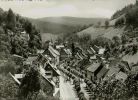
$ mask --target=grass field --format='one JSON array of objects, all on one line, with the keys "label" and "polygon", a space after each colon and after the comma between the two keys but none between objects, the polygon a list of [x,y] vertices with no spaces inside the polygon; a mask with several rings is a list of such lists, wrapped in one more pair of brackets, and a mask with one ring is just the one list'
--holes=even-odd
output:
[{"label": "grass field", "polygon": [[57,39],[58,35],[53,34],[49,33],[41,33],[42,41],[43,42],[47,41],[48,40],[49,40],[52,41],[50,40],[55,41]]},{"label": "grass field", "polygon": [[124,30],[124,28],[116,28],[110,27],[106,29],[107,28],[102,27],[100,28],[90,27],[82,31],[77,33],[78,35],[89,34],[90,34],[92,39],[94,39],[100,36],[101,36],[111,39],[115,36],[120,36],[120,34],[122,34]]}]

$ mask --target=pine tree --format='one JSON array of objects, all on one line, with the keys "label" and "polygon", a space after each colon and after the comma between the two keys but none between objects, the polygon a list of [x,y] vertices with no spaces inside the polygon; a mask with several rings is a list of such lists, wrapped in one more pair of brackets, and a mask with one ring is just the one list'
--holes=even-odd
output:
[{"label": "pine tree", "polygon": [[8,28],[12,30],[14,30],[16,22],[16,18],[12,10],[13,9],[9,9],[7,16],[7,28]]},{"label": "pine tree", "polygon": [[39,72],[36,66],[31,67],[30,69],[26,74],[21,83],[20,88],[20,93],[21,97],[22,97],[28,100],[32,100],[33,95],[37,95],[39,93],[40,87]]}]

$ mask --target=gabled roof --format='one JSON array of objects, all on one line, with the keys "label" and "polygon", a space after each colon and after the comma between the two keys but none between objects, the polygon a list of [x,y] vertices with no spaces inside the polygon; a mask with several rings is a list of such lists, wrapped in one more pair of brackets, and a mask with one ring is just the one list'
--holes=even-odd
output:
[{"label": "gabled roof", "polygon": [[57,75],[61,76],[60,75],[59,71],[55,69],[53,65],[48,62],[48,63],[51,67],[57,74]]},{"label": "gabled roof", "polygon": [[95,72],[101,64],[102,63],[92,63],[94,64],[90,64],[87,69],[87,70],[91,72]]},{"label": "gabled roof", "polygon": [[92,56],[91,55],[90,59],[93,60],[97,59],[96,55]]},{"label": "gabled roof", "polygon": [[122,66],[127,70],[131,70],[131,69],[127,61],[122,61],[118,64],[121,66]]},{"label": "gabled roof", "polygon": [[45,51],[43,50],[37,50],[38,51],[36,52],[41,54]]},{"label": "gabled roof", "polygon": [[60,54],[58,51],[51,46],[49,46],[48,50],[51,52],[54,57],[61,55]]},{"label": "gabled roof", "polygon": [[53,81],[49,81],[46,77],[45,75],[40,73],[43,78],[49,83],[53,86],[55,87],[55,83]]},{"label": "gabled roof", "polygon": [[109,70],[106,75],[108,77],[112,76],[116,74],[120,71],[120,68],[116,67],[110,67]]},{"label": "gabled roof", "polygon": [[56,45],[56,49],[59,49],[64,48],[64,45]]},{"label": "gabled roof", "polygon": [[24,62],[31,62],[37,60],[37,56],[31,56],[33,57],[28,57],[26,61]]},{"label": "gabled roof", "polygon": [[67,55],[71,55],[72,54],[70,50],[71,49],[64,49],[64,50]]},{"label": "gabled roof", "polygon": [[16,79],[21,79],[26,75],[24,74],[16,74],[14,75]]},{"label": "gabled roof", "polygon": [[88,54],[95,54],[93,52],[87,49]]},{"label": "gabled roof", "polygon": [[138,64],[137,66],[133,66],[131,70],[131,71],[136,72],[138,72]]},{"label": "gabled roof", "polygon": [[99,47],[96,45],[94,45],[93,48],[96,52],[98,52],[100,48],[101,47]]},{"label": "gabled roof", "polygon": [[77,51],[77,55],[80,59],[84,59],[83,58]]},{"label": "gabled roof", "polygon": [[17,84],[20,85],[21,83],[17,78],[10,73],[9,72],[10,75]]},{"label": "gabled roof", "polygon": [[126,73],[125,75],[125,73],[120,71],[120,72],[116,74],[116,79],[125,81],[127,78],[128,77]]},{"label": "gabled roof", "polygon": [[11,55],[14,57],[23,58],[25,58],[21,56],[16,54]]},{"label": "gabled roof", "polygon": [[107,66],[103,66],[103,68],[98,72],[97,77],[99,79],[104,77],[104,76],[108,71],[109,70]]},{"label": "gabled roof", "polygon": [[49,82],[52,86],[55,86],[55,83],[53,81],[49,81],[45,75],[46,71],[45,70],[41,65],[40,68],[40,73],[45,80]]},{"label": "gabled roof", "polygon": [[98,54],[104,54],[105,50],[105,48],[100,48]]},{"label": "gabled roof", "polygon": [[90,47],[90,48],[93,53],[97,53],[96,52],[93,48],[94,47]]}]

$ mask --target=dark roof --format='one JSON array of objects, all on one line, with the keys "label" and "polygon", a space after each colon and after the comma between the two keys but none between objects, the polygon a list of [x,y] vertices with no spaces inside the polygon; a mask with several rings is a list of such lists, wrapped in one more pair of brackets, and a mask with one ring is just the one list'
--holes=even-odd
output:
[{"label": "dark roof", "polygon": [[99,79],[104,77],[104,76],[108,71],[109,70],[108,67],[105,66],[98,72],[97,77]]},{"label": "dark roof", "polygon": [[48,65],[47,63],[46,67],[49,66],[50,66],[57,76],[60,76],[60,72],[59,74],[58,70],[56,70],[56,69],[53,65],[48,62]]}]

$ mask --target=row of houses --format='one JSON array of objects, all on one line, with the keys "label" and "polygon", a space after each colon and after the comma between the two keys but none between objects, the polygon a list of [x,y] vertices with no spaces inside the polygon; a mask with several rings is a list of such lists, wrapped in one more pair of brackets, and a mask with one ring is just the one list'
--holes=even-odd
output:
[{"label": "row of houses", "polygon": [[[104,54],[106,51],[106,49],[105,48],[94,45],[94,46],[87,48],[87,50],[82,49],[80,46],[75,46],[75,55],[73,55],[73,53],[71,49],[64,45],[58,45],[54,46],[50,43],[46,49],[44,50],[38,50],[36,55],[31,55],[26,59],[24,60],[23,65],[28,67],[31,66],[36,65],[39,69],[40,74],[42,78],[44,86],[47,88],[45,92],[49,95],[52,96],[58,96],[59,98],[59,93],[60,89],[59,85],[60,81],[59,79],[60,73],[58,69],[57,68],[59,65],[64,64],[65,67],[71,67],[69,68],[75,70],[80,73],[86,78],[87,78],[92,81],[97,81],[106,80],[111,77],[113,77],[119,80],[125,81],[125,80],[127,77],[127,72],[131,69],[126,61],[122,61],[121,59],[116,59],[114,58],[109,60],[105,59]],[[10,72],[10,74],[17,84],[21,85],[21,80],[25,75],[23,70],[22,73],[14,74],[13,76]]]},{"label": "row of houses", "polygon": [[[63,63],[66,64],[63,66],[68,66],[72,69],[74,69],[81,73],[86,78],[90,79],[92,81],[97,81],[106,80],[110,77],[113,77],[119,80],[125,81],[126,80],[128,71],[132,70],[131,69],[127,61],[124,61],[119,58],[117,59],[113,57],[112,58],[107,60],[104,56],[104,52],[105,54],[106,50],[105,48],[94,45],[95,46],[87,48],[87,50],[84,50],[80,47],[76,47],[77,51],[74,58],[69,59],[70,56],[71,58],[71,53],[66,53],[66,51],[62,51],[61,56],[64,57]],[[63,47],[62,47],[63,50],[67,49]],[[68,59],[70,60],[67,60]]]}]

